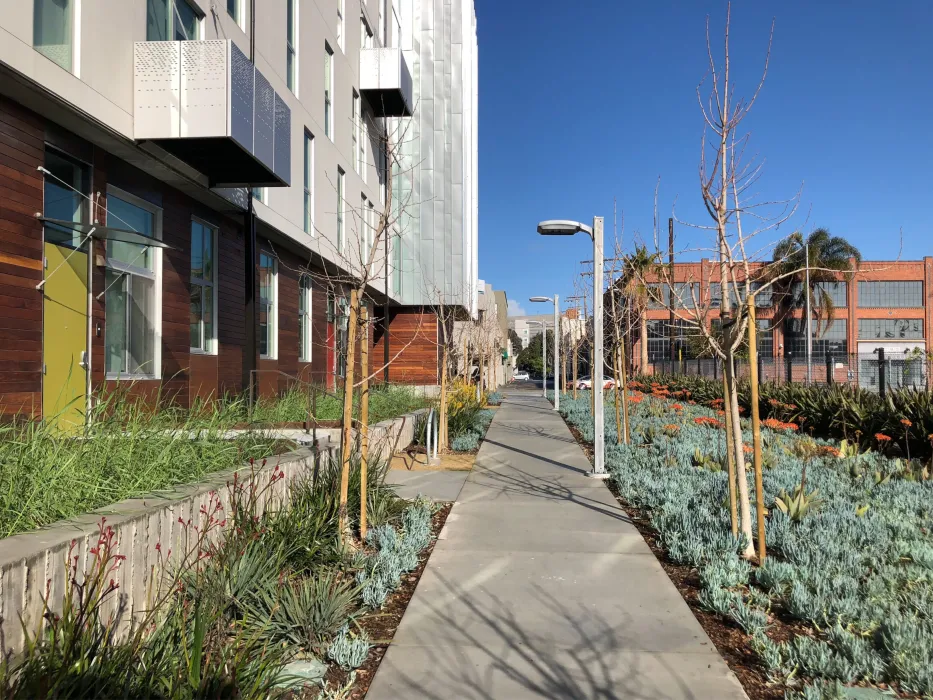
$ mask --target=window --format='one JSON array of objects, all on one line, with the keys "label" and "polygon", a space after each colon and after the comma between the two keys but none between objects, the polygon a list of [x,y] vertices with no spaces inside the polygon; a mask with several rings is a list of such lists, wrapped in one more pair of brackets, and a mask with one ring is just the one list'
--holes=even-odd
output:
[{"label": "window", "polygon": [[923,283],[919,281],[860,281],[858,288],[858,306],[862,308],[919,308],[924,306],[923,297]]},{"label": "window", "polygon": [[361,195],[360,223],[358,234],[358,242],[360,259],[364,265],[368,262],[368,256],[369,248],[367,243],[369,236],[369,220],[370,210],[367,205],[367,199],[365,195]]},{"label": "window", "polygon": [[227,10],[228,13],[238,25],[241,25],[240,0],[226,0]]},{"label": "window", "polygon": [[338,45],[341,50],[345,50],[344,43],[345,21],[344,23],[345,9],[345,0],[337,0],[337,25],[336,32]]},{"label": "window", "polygon": [[900,340],[915,339],[923,339],[923,319],[858,319],[858,339],[896,339]]},{"label": "window", "polygon": [[[840,357],[847,354],[848,350],[847,341],[847,321],[843,319],[836,319],[827,328],[827,321],[814,319],[811,321],[812,339],[812,357],[817,358],[824,358],[829,355]],[[787,318],[785,322],[784,332],[785,338],[785,355],[791,355],[797,357],[806,356],[806,319],[800,318]]]},{"label": "window", "polygon": [[648,297],[648,309],[658,309],[667,308],[670,302],[670,290],[667,284],[655,283],[646,284]]},{"label": "window", "polygon": [[374,241],[376,226],[377,226],[376,215],[374,208],[374,203],[368,199],[368,210],[366,213],[367,223],[364,229],[366,233],[365,248],[363,255],[364,262],[368,263],[371,250]]},{"label": "window", "polygon": [[[836,282],[818,282],[813,285],[814,289],[812,300],[813,305],[819,304],[823,294],[824,293],[828,294],[832,301],[834,308],[844,308],[848,306],[847,297],[847,282],[843,281]],[[803,282],[795,281],[791,286],[791,298],[794,300],[802,300],[801,306],[805,306],[805,297],[803,293]]]},{"label": "window", "polygon": [[312,358],[311,319],[312,289],[311,277],[307,275],[302,275],[299,282],[299,360],[303,362],[311,362]]},{"label": "window", "polygon": [[[159,340],[160,306],[158,302],[160,257],[157,249],[133,243],[108,240],[106,244],[105,299],[105,366],[108,377],[138,377],[157,378],[159,374]],[[161,234],[161,210],[133,196],[110,189],[107,198],[107,226],[132,230],[156,240]]]},{"label": "window", "polygon": [[196,40],[200,38],[201,13],[185,0],[147,0],[147,10],[146,25],[148,41],[183,40]]},{"label": "window", "polygon": [[334,370],[337,377],[342,378],[346,376],[347,362],[348,330],[349,325],[348,306],[346,298],[342,297],[338,300],[332,295],[328,296],[328,318],[335,320],[335,365]]},{"label": "window", "polygon": [[259,273],[259,351],[262,358],[272,359],[276,358],[277,344],[277,261],[269,253],[260,252]]},{"label": "window", "polygon": [[45,56],[65,69],[71,71],[73,66],[73,23],[74,5],[73,0],[34,0],[33,47]]},{"label": "window", "polygon": [[287,0],[286,64],[287,80],[287,88],[297,95],[297,68],[298,64],[297,57],[297,0]]},{"label": "window", "polygon": [[[394,241],[393,252],[394,258],[393,262],[394,290],[396,295],[400,296],[402,292],[402,247],[403,243],[400,235],[395,237]],[[527,334],[527,330],[524,332]]]},{"label": "window", "polygon": [[337,224],[336,228],[337,240],[337,250],[340,255],[345,254],[345,198],[344,194],[345,190],[345,174],[343,170],[338,167],[337,182]]},{"label": "window", "polygon": [[263,187],[252,187],[251,190],[251,194],[254,200],[258,201],[264,204],[267,204],[267,188]]},{"label": "window", "polygon": [[354,89],[352,97],[351,128],[352,154],[355,172],[360,173],[361,169],[360,165],[361,159],[359,143],[360,139],[360,96]]},{"label": "window", "polygon": [[673,283],[673,295],[670,299],[676,308],[695,308],[694,295],[698,294],[697,285],[694,283]]},{"label": "window", "polygon": [[[89,167],[56,151],[47,149],[45,153],[45,168],[51,173],[44,176],[44,216],[51,219],[87,223],[89,219],[88,212],[90,185]],[[79,247],[85,235],[68,227],[46,224],[44,231],[44,241],[71,247]]]},{"label": "window", "polygon": [[191,228],[191,265],[190,288],[190,347],[193,352],[212,353],[216,352],[215,318],[216,304],[215,290],[217,233],[214,228],[193,218]]},{"label": "window", "polygon": [[333,51],[325,42],[324,78],[325,82],[324,99],[324,126],[325,134],[328,138],[333,139],[332,88],[333,90]]},{"label": "window", "polygon": [[359,172],[364,183],[367,183],[367,176],[368,164],[366,159],[367,145],[369,136],[368,127],[364,116],[361,110],[359,117],[360,124],[359,147],[360,168]]},{"label": "window", "polygon": [[670,346],[671,336],[673,336],[675,350],[678,354],[678,358],[691,359],[695,356],[692,345],[691,340],[701,337],[700,331],[693,325],[683,320],[675,320],[673,327],[669,320],[649,320],[647,324],[648,338],[648,349],[649,361],[666,360],[671,359]]},{"label": "window", "polygon": [[[734,310],[739,304],[739,300],[744,304],[746,297],[744,280],[737,283],[738,287],[738,297],[736,294],[736,286],[731,283],[728,284],[731,305]],[[709,284],[710,296],[710,304],[712,308],[720,308],[722,297],[721,284],[718,282],[713,282]],[[769,308],[772,304],[772,288],[769,287],[756,295],[756,308]],[[751,291],[756,292],[762,288],[763,282],[751,282]]]},{"label": "window", "polygon": [[387,46],[386,26],[387,13],[386,0],[379,0],[378,30],[380,35],[381,46]]},{"label": "window", "polygon": [[366,49],[373,48],[373,35],[366,21],[365,17],[361,16],[360,22],[361,28],[361,49]]},{"label": "window", "polygon": [[314,236],[314,222],[313,181],[314,149],[313,136],[306,130],[304,140],[304,181],[303,185],[304,209],[304,232],[310,235]]}]

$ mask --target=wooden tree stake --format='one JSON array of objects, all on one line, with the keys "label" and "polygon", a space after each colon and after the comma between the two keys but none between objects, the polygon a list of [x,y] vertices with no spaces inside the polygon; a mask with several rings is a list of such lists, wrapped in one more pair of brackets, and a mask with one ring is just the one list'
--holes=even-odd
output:
[{"label": "wooden tree stake", "polygon": [[361,394],[360,417],[361,443],[361,477],[360,495],[361,499],[360,526],[360,532],[361,540],[365,541],[367,530],[367,506],[369,431],[369,328],[368,323],[369,319],[368,308],[364,305],[361,309]]},{"label": "wooden tree stake", "polygon": [[765,525],[765,510],[763,490],[762,459],[759,407],[759,387],[757,347],[757,336],[755,302],[755,296],[750,294],[747,299],[750,383],[751,397],[751,415],[753,439],[753,453],[756,499],[757,521],[758,551],[759,564],[763,564],[766,556]]},{"label": "wooden tree stake", "polygon": [[352,451],[351,432],[353,413],[353,388],[355,357],[355,348],[357,328],[359,297],[356,289],[350,291],[350,308],[349,313],[346,368],[344,382],[344,400],[342,424],[342,464],[339,509],[338,513],[339,527],[339,534],[342,544],[349,531],[347,510],[350,464]]}]

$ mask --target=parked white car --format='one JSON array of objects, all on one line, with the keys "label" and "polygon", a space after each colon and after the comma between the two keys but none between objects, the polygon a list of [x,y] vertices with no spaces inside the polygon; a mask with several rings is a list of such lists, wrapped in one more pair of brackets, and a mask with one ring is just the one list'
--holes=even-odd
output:
[{"label": "parked white car", "polygon": [[[590,389],[592,385],[592,378],[588,376],[586,377],[578,378],[577,383],[577,389]],[[615,387],[614,378],[609,377],[604,379],[604,389],[609,390]]]},{"label": "parked white car", "polygon": [[518,381],[529,381],[529,376],[528,372],[524,371],[516,371],[513,375],[513,380]]}]

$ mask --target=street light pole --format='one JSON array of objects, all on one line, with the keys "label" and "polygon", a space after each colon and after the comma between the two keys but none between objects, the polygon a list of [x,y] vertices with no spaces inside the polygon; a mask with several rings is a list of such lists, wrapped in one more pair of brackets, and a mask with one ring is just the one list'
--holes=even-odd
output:
[{"label": "street light pole", "polygon": [[560,220],[541,221],[537,228],[539,235],[573,235],[580,232],[586,232],[592,238],[594,254],[594,344],[592,380],[594,407],[594,469],[588,475],[595,478],[608,478],[605,468],[605,440],[603,402],[603,283],[603,230],[604,218],[596,216],[591,227],[576,221]]},{"label": "street light pole", "polygon": [[594,365],[592,390],[594,391],[594,469],[590,476],[597,478],[606,478],[608,475],[605,469],[605,456],[603,390],[603,287],[603,217],[594,217],[592,231],[594,254]]},{"label": "street light pole", "polygon": [[[555,375],[554,384],[555,393],[554,410],[559,410],[559,387],[557,383],[557,378],[558,368],[560,364],[559,343],[559,338],[558,334],[560,330],[559,319],[559,295],[555,294],[553,298],[545,296],[538,296],[530,297],[529,301],[534,302],[548,302],[554,304],[554,350],[552,358],[552,363]],[[544,363],[545,371],[543,379],[543,394],[546,399],[546,363]],[[546,331],[545,329],[542,343],[543,355],[546,342]]]}]

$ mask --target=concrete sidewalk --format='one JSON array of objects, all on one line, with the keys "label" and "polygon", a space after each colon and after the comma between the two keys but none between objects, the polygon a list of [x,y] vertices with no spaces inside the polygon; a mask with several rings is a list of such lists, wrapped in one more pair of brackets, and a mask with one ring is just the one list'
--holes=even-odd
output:
[{"label": "concrete sidewalk", "polygon": [[538,394],[517,390],[508,393],[489,430],[472,472],[463,486],[408,609],[370,688],[368,699],[434,698],[438,700],[546,698],[741,699],[746,695],[633,525],[603,482],[585,477],[590,465],[562,420]]}]

